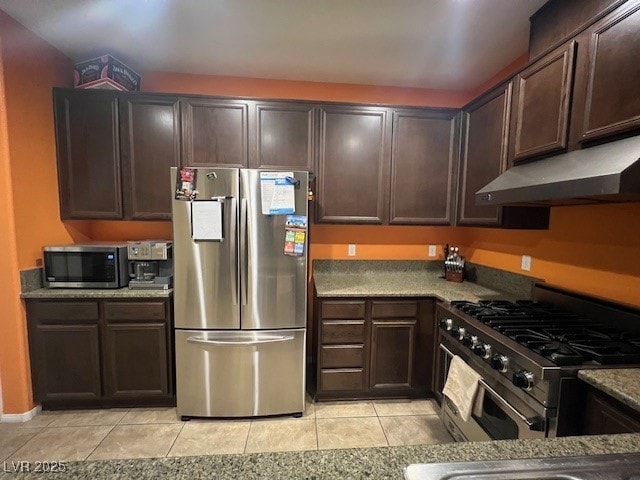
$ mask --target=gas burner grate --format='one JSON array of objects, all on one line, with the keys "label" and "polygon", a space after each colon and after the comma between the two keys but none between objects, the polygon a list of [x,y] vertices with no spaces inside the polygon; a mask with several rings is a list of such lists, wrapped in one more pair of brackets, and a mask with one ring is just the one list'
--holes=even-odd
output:
[{"label": "gas burner grate", "polygon": [[578,365],[591,362],[599,364],[625,364],[640,363],[640,335],[627,332],[604,326],[587,318],[561,310],[555,307],[530,301],[487,300],[478,302],[460,301],[451,302],[453,307],[465,313],[560,366],[567,365]]}]

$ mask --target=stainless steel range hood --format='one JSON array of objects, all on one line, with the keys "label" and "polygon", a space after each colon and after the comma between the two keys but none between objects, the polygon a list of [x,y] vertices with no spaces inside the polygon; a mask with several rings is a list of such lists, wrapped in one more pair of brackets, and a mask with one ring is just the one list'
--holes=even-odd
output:
[{"label": "stainless steel range hood", "polygon": [[476,193],[476,205],[564,205],[617,202],[640,201],[640,136],[630,138],[563,154],[511,168]]}]

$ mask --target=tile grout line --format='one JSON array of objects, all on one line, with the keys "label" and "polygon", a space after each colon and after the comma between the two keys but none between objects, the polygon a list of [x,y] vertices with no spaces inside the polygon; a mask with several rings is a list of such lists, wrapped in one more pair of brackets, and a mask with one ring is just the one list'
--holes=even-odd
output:
[{"label": "tile grout line", "polygon": [[40,433],[44,432],[44,428],[42,428],[41,431],[36,433],[32,436],[27,439],[16,449],[11,452],[6,458],[2,458],[2,461],[5,462],[7,461],[21,449],[29,442],[37,437]]},{"label": "tile grout line", "polygon": [[249,426],[249,430],[248,428],[247,435],[245,441],[245,445],[243,449],[242,453],[246,453],[247,446],[248,444],[248,439],[254,422],[255,421],[251,420]]},{"label": "tile grout line", "polygon": [[[171,444],[169,448],[163,458],[168,458],[168,456],[177,441],[178,438],[182,432],[185,427],[187,422],[182,422],[181,428]],[[152,424],[155,425],[161,425],[159,424]]]},{"label": "tile grout line", "polygon": [[112,425],[110,429],[98,444],[83,460],[83,461],[87,461],[90,456],[101,446],[104,441],[116,427],[118,425],[116,424]]},{"label": "tile grout line", "polygon": [[318,425],[317,423],[318,419],[316,415],[315,414],[316,412],[315,407],[314,405],[314,421],[316,432],[316,451],[318,451],[320,450],[320,446],[318,430]]},{"label": "tile grout line", "polygon": [[376,417],[378,421],[382,431],[385,438],[386,444],[387,442],[387,447],[389,447],[391,446],[388,439],[387,435],[382,424],[380,420],[380,416]]}]

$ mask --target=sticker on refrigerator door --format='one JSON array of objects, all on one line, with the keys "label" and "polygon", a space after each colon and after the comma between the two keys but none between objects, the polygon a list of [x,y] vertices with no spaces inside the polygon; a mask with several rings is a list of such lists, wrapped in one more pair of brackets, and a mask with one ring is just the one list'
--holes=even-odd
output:
[{"label": "sticker on refrigerator door", "polygon": [[180,200],[191,201],[195,199],[198,193],[195,189],[197,172],[194,168],[180,168],[177,172],[175,196],[175,200]]},{"label": "sticker on refrigerator door", "polygon": [[204,241],[222,241],[224,237],[223,233],[223,202],[219,200],[202,200],[200,201],[195,201],[191,203],[191,228],[193,240]]},{"label": "sticker on refrigerator door", "polygon": [[298,215],[287,215],[285,223],[284,255],[299,256],[304,255],[304,251],[306,240],[307,217]]},{"label": "sticker on refrigerator door", "polygon": [[262,207],[262,214],[267,215],[277,215],[290,214],[295,212],[295,194],[294,189],[296,182],[292,172],[260,172],[261,199]]}]

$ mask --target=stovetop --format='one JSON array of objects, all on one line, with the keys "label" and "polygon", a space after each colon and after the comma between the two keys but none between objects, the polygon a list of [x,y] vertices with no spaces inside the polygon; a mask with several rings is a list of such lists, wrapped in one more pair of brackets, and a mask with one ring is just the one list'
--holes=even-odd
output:
[{"label": "stovetop", "polygon": [[480,302],[456,301],[451,302],[452,307],[463,312],[508,337],[532,351],[546,358],[555,364],[561,366],[589,363],[604,365],[632,364],[640,363],[640,335],[607,326],[583,316],[564,311],[557,308],[530,301],[517,301],[493,300]]}]

